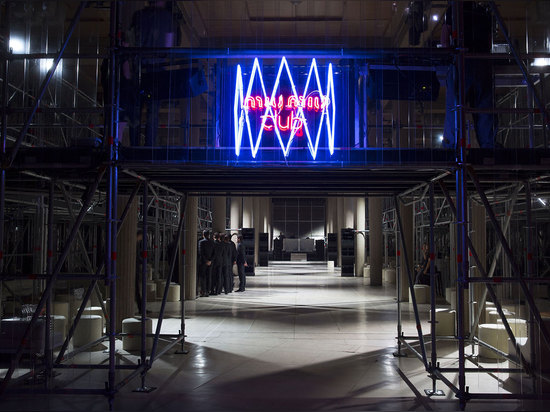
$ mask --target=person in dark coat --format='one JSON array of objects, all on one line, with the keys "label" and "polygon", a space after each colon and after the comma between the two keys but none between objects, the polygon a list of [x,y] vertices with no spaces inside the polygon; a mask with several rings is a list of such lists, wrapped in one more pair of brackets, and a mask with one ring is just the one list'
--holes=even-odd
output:
[{"label": "person in dark coat", "polygon": [[198,242],[199,262],[199,271],[200,293],[201,297],[208,297],[211,286],[211,276],[212,262],[214,255],[214,244],[210,238],[210,232],[207,230],[203,230],[203,238]]},{"label": "person in dark coat", "polygon": [[245,292],[246,283],[245,266],[248,266],[246,260],[246,249],[243,243],[243,238],[240,234],[237,239],[237,243],[236,252],[237,250],[236,262],[238,271],[239,281],[239,289],[235,292]]},{"label": "person in dark coat", "polygon": [[223,287],[225,294],[232,292],[230,280],[229,275],[229,269],[231,262],[231,249],[229,244],[226,240],[226,234],[220,234],[220,241],[222,245],[222,279]]},{"label": "person in dark coat", "polygon": [[233,265],[236,265],[237,251],[235,243],[230,239],[233,237],[228,235],[229,242],[231,249],[231,265],[229,269],[229,275],[231,282],[231,290],[233,290],[234,286],[234,282]]},{"label": "person in dark coat", "polygon": [[220,235],[217,231],[214,235],[214,254],[212,268],[212,278],[211,295],[217,295],[221,293],[223,285],[222,278],[222,260],[223,246],[220,241]]}]

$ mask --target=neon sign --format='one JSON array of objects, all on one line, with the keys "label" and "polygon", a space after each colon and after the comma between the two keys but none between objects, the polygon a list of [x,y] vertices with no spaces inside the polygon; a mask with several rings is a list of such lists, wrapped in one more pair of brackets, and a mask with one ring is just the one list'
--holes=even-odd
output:
[{"label": "neon sign", "polygon": [[[305,131],[309,152],[314,160],[317,156],[322,129],[326,130],[329,151],[332,156],[334,151],[335,107],[333,74],[332,63],[328,67],[326,94],[323,93],[316,61],[312,59],[307,78],[302,94],[298,94],[287,60],[284,56],[281,61],[271,95],[267,94],[258,59],[254,60],[252,71],[245,94],[241,65],[237,65],[237,76],[234,103],[234,116],[235,152],[239,157],[245,129],[248,135],[251,151],[253,159],[257,155],[264,132],[274,132],[285,157],[289,155],[290,148],[296,137],[302,137]],[[281,77],[284,68],[290,83],[291,93],[286,96],[279,91]],[[260,126],[255,141],[250,116],[255,113],[260,115]],[[252,95],[252,88],[257,75],[260,84],[262,95]],[[310,83],[313,75],[318,88],[310,90]],[[317,134],[313,136],[310,129],[317,126]],[[284,141],[288,134],[288,141]]]}]

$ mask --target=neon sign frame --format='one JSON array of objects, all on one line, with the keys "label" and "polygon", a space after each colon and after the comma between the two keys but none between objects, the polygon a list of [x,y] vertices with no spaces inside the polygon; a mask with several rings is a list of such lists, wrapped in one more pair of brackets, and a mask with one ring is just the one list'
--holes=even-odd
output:
[{"label": "neon sign frame", "polygon": [[[294,138],[303,129],[306,134],[309,151],[314,161],[317,155],[322,128],[326,124],[329,151],[331,156],[334,152],[335,130],[335,117],[336,111],[334,95],[333,65],[329,63],[328,70],[326,96],[323,92],[315,57],[312,59],[303,93],[299,96],[286,58],[282,58],[270,98],[268,96],[259,64],[258,58],[255,57],[245,96],[244,89],[244,84],[241,66],[237,65],[236,87],[234,101],[234,116],[235,153],[239,157],[241,148],[245,126],[248,134],[252,157],[255,158],[258,153],[264,130],[270,130],[266,120],[272,119],[274,123],[274,131],[285,158],[288,157]],[[296,114],[289,123],[288,117],[286,125],[290,127],[290,137],[285,145],[275,118],[279,115],[275,109],[281,105],[281,94],[277,100],[275,97],[280,84],[280,79],[284,68],[290,81],[292,93],[287,100],[287,104],[295,104]],[[312,97],[308,95],[309,85],[313,74],[318,88],[314,91],[319,93],[321,117],[318,123],[317,133],[314,141],[304,111]],[[266,110],[262,116],[261,126],[255,141],[252,133],[250,120],[251,100],[264,103],[260,109]],[[256,74],[259,78],[263,97],[252,96],[252,89]],[[315,107],[315,100],[311,100],[313,107]]]}]

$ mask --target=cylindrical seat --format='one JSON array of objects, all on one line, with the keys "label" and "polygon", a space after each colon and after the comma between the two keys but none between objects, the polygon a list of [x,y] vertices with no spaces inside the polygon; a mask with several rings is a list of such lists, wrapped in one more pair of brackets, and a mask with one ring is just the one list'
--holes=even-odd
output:
[{"label": "cylindrical seat", "polygon": [[[421,304],[428,303],[430,300],[430,287],[427,285],[414,285],[413,287],[417,304]],[[412,297],[410,294],[410,289],[409,291],[409,303],[412,303]]]},{"label": "cylindrical seat", "polygon": [[[527,321],[523,319],[513,318],[508,318],[507,316],[507,321],[514,335],[514,337],[519,338],[524,338],[528,337],[527,332]],[[502,319],[497,319],[497,324],[502,324],[504,327]]]},{"label": "cylindrical seat", "polygon": [[155,301],[156,299],[156,292],[157,286],[155,282],[147,282],[147,301]]},{"label": "cylindrical seat", "polygon": [[[494,323],[490,323],[488,324],[483,324],[479,325],[478,336],[480,340],[505,353],[507,353],[508,347],[508,335],[503,325]],[[495,359],[502,358],[497,353],[481,344],[479,346],[479,356],[484,358]]]},{"label": "cylindrical seat", "polygon": [[363,277],[365,278],[369,278],[370,280],[370,265],[366,265],[363,269]]},{"label": "cylindrical seat", "polygon": [[445,297],[446,301],[450,304],[452,304],[453,300],[453,293],[455,297],[454,300],[455,302],[456,300],[456,287],[449,287],[445,288]]},{"label": "cylindrical seat", "polygon": [[383,282],[389,284],[395,284],[396,282],[396,270],[393,268],[387,268],[383,269]]},{"label": "cylindrical seat", "polygon": [[163,295],[166,282],[166,280],[164,279],[158,279],[155,281],[156,285],[156,295],[157,299],[161,299]]},{"label": "cylindrical seat", "polygon": [[515,313],[517,319],[522,319],[527,320],[529,316],[529,307],[524,304],[506,304],[502,307],[512,313]]},{"label": "cylindrical seat", "polygon": [[[497,320],[501,318],[500,317],[499,312],[496,310],[492,310],[494,311],[489,311],[487,314],[487,320],[486,318],[487,323],[497,323]],[[504,309],[503,310],[504,315],[508,318],[512,318],[515,314]]]},{"label": "cylindrical seat", "polygon": [[104,314],[102,308],[99,306],[91,306],[85,308],[82,314],[85,315],[98,315],[100,316],[105,320]]},{"label": "cylindrical seat", "polygon": [[69,319],[69,302],[59,301],[54,301],[52,307],[52,311],[50,312],[54,315],[57,315],[62,316],[66,319]]},{"label": "cylindrical seat", "polygon": [[74,332],[73,339],[73,346],[78,347],[83,346],[93,341],[100,339],[103,335],[103,318],[98,315],[82,315]]},{"label": "cylindrical seat", "polygon": [[[127,318],[122,321],[122,333],[128,334],[127,336],[123,336],[122,341],[123,345],[123,349],[127,351],[132,351],[141,350],[141,318]],[[146,318],[146,334],[152,334],[152,318]],[[150,349],[152,346],[152,338],[146,338],[146,349]]]},{"label": "cylindrical seat", "polygon": [[[455,319],[456,311],[451,309],[443,308],[436,308],[436,325],[435,330],[437,336],[455,336]],[[430,314],[431,317],[431,311]]]},{"label": "cylindrical seat", "polygon": [[180,285],[176,283],[170,283],[169,288],[167,296],[167,302],[176,302],[180,301]]},{"label": "cylindrical seat", "polygon": [[60,315],[55,315],[51,315],[52,333],[52,347],[54,348],[58,347],[62,345],[66,336],[67,328],[67,317]]}]

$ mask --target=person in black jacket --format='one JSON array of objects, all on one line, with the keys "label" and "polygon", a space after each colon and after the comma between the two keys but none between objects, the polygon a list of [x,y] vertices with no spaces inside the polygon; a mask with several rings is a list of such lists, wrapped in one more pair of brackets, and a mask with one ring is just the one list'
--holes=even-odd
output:
[{"label": "person in black jacket", "polygon": [[200,293],[200,297],[207,297],[211,288],[211,276],[212,262],[214,255],[214,244],[210,238],[210,232],[207,230],[203,230],[203,238],[198,242],[199,262],[199,271]]},{"label": "person in black jacket", "polygon": [[229,270],[229,276],[231,284],[231,290],[233,290],[234,286],[234,280],[233,265],[236,265],[237,251],[235,243],[231,240],[232,236],[228,235],[229,242],[231,249],[231,264]]},{"label": "person in black jacket", "polygon": [[240,234],[237,239],[237,243],[236,252],[237,250],[236,262],[238,270],[239,282],[239,289],[235,292],[244,292],[246,285],[246,276],[244,271],[245,266],[248,266],[246,260],[246,249],[243,243],[243,238]]},{"label": "person in black jacket", "polygon": [[223,246],[220,241],[220,235],[217,231],[214,235],[214,254],[212,266],[212,276],[211,295],[217,295],[221,293],[223,285],[222,278],[222,260]]},{"label": "person in black jacket", "polygon": [[220,240],[222,244],[223,248],[222,270],[222,274],[223,284],[225,294],[232,293],[231,284],[231,270],[232,264],[231,257],[232,253],[231,251],[231,247],[229,243],[229,236],[224,234],[220,234]]}]

